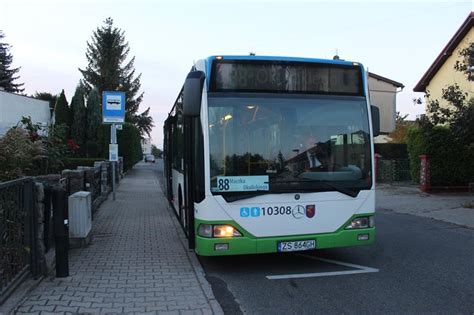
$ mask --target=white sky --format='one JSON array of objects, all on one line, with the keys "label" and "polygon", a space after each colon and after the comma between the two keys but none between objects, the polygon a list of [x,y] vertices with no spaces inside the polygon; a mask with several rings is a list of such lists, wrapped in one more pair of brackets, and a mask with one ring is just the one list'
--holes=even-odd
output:
[{"label": "white sky", "polygon": [[360,62],[372,72],[405,84],[405,89],[397,96],[397,110],[409,114],[411,119],[424,111],[423,105],[413,106],[412,99],[423,95],[412,92],[413,88],[474,7],[473,1],[330,1],[223,1],[99,1],[83,0],[44,1],[0,0],[0,28],[6,35],[4,41],[12,45],[13,67],[21,66],[20,81],[25,83],[26,93],[43,92],[59,93],[63,88],[69,101],[81,76],[77,69],[86,67],[86,42],[90,41],[92,33],[109,16],[113,18],[115,26],[124,30],[131,49],[130,55],[136,57],[135,68],[137,73],[142,73],[141,84],[145,94],[140,111],[150,107],[156,126],[152,133],[153,143],[162,148],[162,125],[194,60],[217,54],[247,54],[251,51],[256,54],[324,58],[332,58],[336,50],[343,59]]}]

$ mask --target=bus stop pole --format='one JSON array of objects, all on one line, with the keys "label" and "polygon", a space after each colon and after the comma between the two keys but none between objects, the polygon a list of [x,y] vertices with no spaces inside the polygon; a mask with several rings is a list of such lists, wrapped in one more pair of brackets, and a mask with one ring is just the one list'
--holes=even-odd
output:
[{"label": "bus stop pole", "polygon": [[[115,163],[117,163],[113,160],[111,161],[112,171],[112,185],[113,199],[115,202],[116,198],[116,182],[115,175],[116,177],[115,170]],[[116,134],[116,124],[114,123],[112,124],[111,125],[111,144],[115,144],[117,143]]]},{"label": "bus stop pole", "polygon": [[69,268],[68,257],[69,243],[68,200],[68,196],[64,188],[56,186],[52,188],[53,218],[53,224],[55,245],[56,273],[56,277],[61,278],[69,276]]}]

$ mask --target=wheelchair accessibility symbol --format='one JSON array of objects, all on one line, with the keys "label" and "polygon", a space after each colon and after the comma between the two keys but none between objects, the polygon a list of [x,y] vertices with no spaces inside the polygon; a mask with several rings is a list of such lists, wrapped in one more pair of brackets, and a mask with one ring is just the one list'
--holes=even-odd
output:
[{"label": "wheelchair accessibility symbol", "polygon": [[240,209],[240,216],[243,217],[259,217],[260,215],[260,207],[243,207],[241,208]]}]

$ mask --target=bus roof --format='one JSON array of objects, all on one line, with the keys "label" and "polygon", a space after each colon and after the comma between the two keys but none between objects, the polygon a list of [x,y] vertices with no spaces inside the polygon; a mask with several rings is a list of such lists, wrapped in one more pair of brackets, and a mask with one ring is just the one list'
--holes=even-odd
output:
[{"label": "bus roof", "polygon": [[272,60],[277,61],[302,62],[321,63],[332,64],[349,65],[353,65],[353,62],[339,59],[326,59],[312,58],[300,57],[278,56],[271,56],[249,55],[216,55],[206,58],[209,62],[217,58],[239,60],[267,60],[271,61]]},{"label": "bus roof", "polygon": [[216,59],[245,60],[257,60],[278,61],[297,62],[316,63],[325,64],[346,65],[348,66],[359,65],[363,68],[362,64],[357,62],[349,61],[338,59],[327,59],[311,58],[299,57],[277,56],[243,55],[214,55],[206,58],[206,73],[211,73],[212,61]]}]

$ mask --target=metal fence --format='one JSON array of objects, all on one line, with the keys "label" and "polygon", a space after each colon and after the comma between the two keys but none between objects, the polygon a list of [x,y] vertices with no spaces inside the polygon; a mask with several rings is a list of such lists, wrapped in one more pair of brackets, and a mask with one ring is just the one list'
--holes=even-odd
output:
[{"label": "metal fence", "polygon": [[113,176],[112,167],[112,163],[115,163],[115,182],[118,184],[120,181],[120,164],[117,162],[111,162],[107,161],[107,185],[110,187],[112,187]]},{"label": "metal fence", "polygon": [[377,180],[379,182],[386,183],[390,183],[404,181],[411,181],[410,166],[409,160],[405,159],[391,160],[387,160],[381,159],[378,161]]},{"label": "metal fence", "polygon": [[0,303],[6,298],[23,276],[30,270],[34,277],[38,275],[38,268],[36,256],[37,252],[36,224],[37,216],[35,208],[35,185],[31,177],[24,178],[0,183]]},{"label": "metal fence", "polygon": [[[4,302],[17,286],[30,273],[35,279],[47,269],[44,255],[55,245],[55,235],[53,219],[54,198],[52,192],[53,186],[61,185],[66,191],[66,196],[80,190],[90,190],[93,203],[96,207],[104,200],[112,184],[111,162],[107,162],[107,173],[103,174],[101,166],[97,166],[92,169],[88,167],[84,172],[70,173],[63,171],[63,175],[48,175],[44,177],[27,177],[6,182],[0,182],[0,305]],[[120,163],[116,169],[116,181],[120,181]],[[35,184],[42,184],[43,189]]]},{"label": "metal fence", "polygon": [[93,201],[97,199],[101,194],[101,177],[102,179],[101,168],[99,167],[95,167],[94,170],[94,180],[92,194],[93,192],[92,199]]},{"label": "metal fence", "polygon": [[106,163],[107,167],[107,185],[110,187],[112,187],[112,166],[111,162],[108,162]]}]

